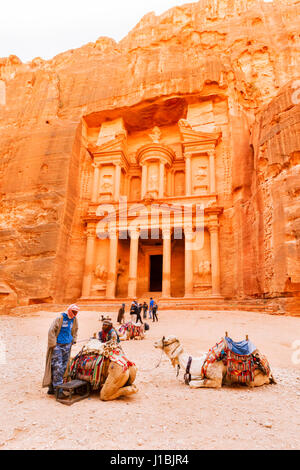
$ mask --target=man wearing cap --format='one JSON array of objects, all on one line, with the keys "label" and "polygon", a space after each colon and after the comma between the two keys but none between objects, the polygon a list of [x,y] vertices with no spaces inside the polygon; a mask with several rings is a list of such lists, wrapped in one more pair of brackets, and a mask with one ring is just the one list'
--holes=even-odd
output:
[{"label": "man wearing cap", "polygon": [[[78,328],[78,321],[76,317],[79,310],[79,306],[72,304],[67,308],[66,312],[61,313],[53,322],[48,332],[48,347],[47,351],[45,372],[42,387],[49,387],[48,394],[54,394],[55,389],[59,387],[63,382],[63,377],[66,369],[70,354],[71,346],[76,343]],[[62,390],[59,390],[58,397],[64,397]]]},{"label": "man wearing cap", "polygon": [[119,343],[120,341],[119,336],[115,329],[113,327],[112,320],[108,318],[106,318],[105,320],[104,318],[102,325],[102,329],[98,334],[99,342],[100,340],[103,344],[111,340],[114,340]]}]

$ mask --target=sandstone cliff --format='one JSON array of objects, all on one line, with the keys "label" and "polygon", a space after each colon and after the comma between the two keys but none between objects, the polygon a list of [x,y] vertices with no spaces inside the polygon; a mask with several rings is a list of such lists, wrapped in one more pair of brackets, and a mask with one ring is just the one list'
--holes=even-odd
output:
[{"label": "sandstone cliff", "polygon": [[[113,116],[114,110],[138,106],[139,112],[147,118],[146,104],[161,97],[177,97],[199,93],[210,94],[215,86],[223,92],[228,102],[219,105],[218,120],[221,127],[226,121],[223,146],[217,162],[217,177],[221,203],[224,207],[220,236],[222,292],[225,298],[292,298],[294,312],[300,289],[299,242],[299,100],[292,99],[299,76],[299,30],[300,0],[274,0],[272,4],[257,0],[203,0],[174,8],[157,17],[150,12],[119,44],[108,38],[101,38],[78,49],[65,52],[48,61],[38,58],[24,65],[16,56],[0,59],[0,84],[3,92],[0,107],[0,175],[1,189],[0,302],[8,306],[74,300],[80,296],[85,252],[84,226],[82,219],[91,189],[91,173],[90,156],[82,144],[81,134],[82,117],[87,117],[91,128],[102,110]],[[131,124],[134,128],[134,110]]]}]

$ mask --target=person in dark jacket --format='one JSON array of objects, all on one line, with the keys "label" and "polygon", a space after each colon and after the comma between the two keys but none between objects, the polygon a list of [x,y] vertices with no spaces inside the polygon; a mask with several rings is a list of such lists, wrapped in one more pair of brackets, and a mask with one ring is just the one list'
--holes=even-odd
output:
[{"label": "person in dark jacket", "polygon": [[152,311],[153,317],[153,322],[154,322],[156,318],[157,323],[158,321],[157,313],[158,307],[157,305],[156,302],[154,302]]},{"label": "person in dark jacket", "polygon": [[143,305],[142,306],[143,314],[143,318],[145,319],[147,318],[148,304],[144,301]]},{"label": "person in dark jacket", "polygon": [[117,323],[122,324],[126,323],[125,322],[125,318],[124,320],[125,314],[125,304],[123,303],[121,308],[119,310],[117,319]]},{"label": "person in dark jacket", "polygon": [[133,315],[137,316],[138,314],[138,304],[136,300],[134,300],[131,305],[130,310],[131,319],[132,323],[135,323],[135,319],[136,320],[133,316]]},{"label": "person in dark jacket", "polygon": [[98,334],[99,342],[100,340],[103,344],[111,340],[114,340],[119,343],[120,339],[118,334],[114,328],[111,319],[107,318],[103,320],[102,329]]},{"label": "person in dark jacket", "polygon": [[139,304],[138,306],[136,318],[136,324],[139,320],[141,324],[143,324],[142,317],[141,319],[142,304]]}]

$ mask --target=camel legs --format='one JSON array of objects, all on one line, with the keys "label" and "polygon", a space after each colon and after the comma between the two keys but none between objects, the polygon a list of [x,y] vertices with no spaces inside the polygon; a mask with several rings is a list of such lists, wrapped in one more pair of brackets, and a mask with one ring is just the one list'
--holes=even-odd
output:
[{"label": "camel legs", "polygon": [[189,384],[190,388],[220,388],[222,387],[223,375],[223,364],[221,363],[216,363],[209,365],[207,369],[207,376],[208,378],[196,380],[191,380]]},{"label": "camel legs", "polygon": [[133,383],[129,381],[134,380],[133,377],[134,372],[129,369],[125,372],[122,371],[122,367],[117,364],[111,364],[109,367],[109,373],[104,385],[101,390],[100,395],[100,399],[104,401],[113,400],[121,396],[127,396],[137,392],[137,387],[134,385],[125,386],[128,382]]},{"label": "camel legs", "polygon": [[254,380],[254,381],[249,383],[248,385],[251,387],[253,387],[262,386],[262,385],[271,383],[270,378],[266,375],[264,374],[260,371],[255,371]]},{"label": "camel legs", "polygon": [[126,386],[132,385],[135,380],[136,376],[136,373],[137,371],[135,366],[131,366],[131,368],[130,366],[128,370],[129,372],[129,377],[127,383],[126,381]]}]

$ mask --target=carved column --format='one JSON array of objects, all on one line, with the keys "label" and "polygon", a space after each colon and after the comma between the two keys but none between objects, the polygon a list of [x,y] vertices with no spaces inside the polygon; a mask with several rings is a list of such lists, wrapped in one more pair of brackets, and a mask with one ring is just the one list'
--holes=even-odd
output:
[{"label": "carved column", "polygon": [[212,295],[219,296],[220,294],[220,271],[219,248],[219,226],[217,216],[209,222],[209,226],[208,226],[210,234],[211,256],[211,264],[212,286]]},{"label": "carved column", "polygon": [[109,254],[108,273],[106,291],[106,297],[111,298],[115,297],[116,286],[117,270],[117,263],[118,241],[118,234],[116,230],[111,230],[109,233],[110,240],[109,245]]},{"label": "carved column", "polygon": [[189,196],[191,195],[191,157],[190,155],[186,155],[185,158],[185,173],[186,191],[186,195]]},{"label": "carved column", "polygon": [[92,202],[98,202],[99,188],[99,181],[100,169],[100,165],[95,163],[91,164],[94,168],[93,184],[92,195]]},{"label": "carved column", "polygon": [[82,297],[89,297],[91,289],[92,280],[93,272],[94,259],[95,239],[96,238],[95,225],[94,223],[88,223],[86,231],[87,239],[85,265],[83,280],[82,289]]},{"label": "carved column", "polygon": [[139,231],[138,229],[130,230],[130,238],[131,236],[130,245],[130,257],[129,270],[128,291],[128,297],[132,298],[136,297],[137,285],[137,273],[138,257]]},{"label": "carved column", "polygon": [[210,193],[214,193],[216,192],[215,175],[215,153],[214,151],[210,151],[209,154],[209,169],[210,187]]},{"label": "carved column", "polygon": [[114,199],[115,201],[119,200],[120,194],[121,175],[121,166],[118,164],[116,164],[115,167],[115,182],[114,195]]},{"label": "carved column", "polygon": [[185,239],[185,297],[189,297],[193,296],[193,256],[192,243],[194,234],[192,228],[193,227],[186,227],[185,229],[184,227]]},{"label": "carved column", "polygon": [[142,167],[142,173],[141,190],[141,198],[143,199],[147,191],[147,175],[148,171],[146,164],[143,164]]},{"label": "carved column", "polygon": [[171,297],[171,232],[170,228],[163,228],[162,232],[163,238],[163,270],[162,293],[162,297]]},{"label": "carved column", "polygon": [[159,198],[163,198],[164,196],[164,170],[165,164],[162,162],[160,162],[159,167]]}]

